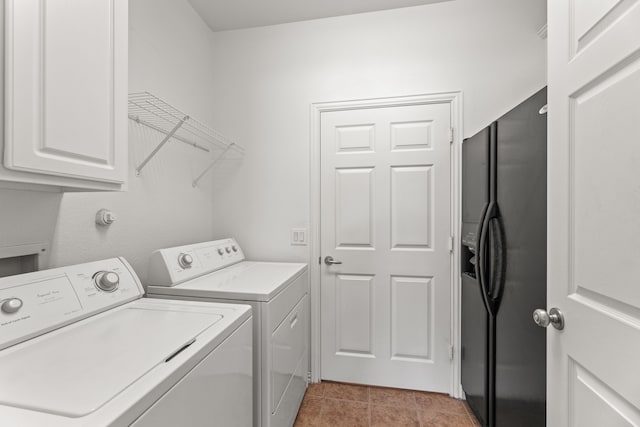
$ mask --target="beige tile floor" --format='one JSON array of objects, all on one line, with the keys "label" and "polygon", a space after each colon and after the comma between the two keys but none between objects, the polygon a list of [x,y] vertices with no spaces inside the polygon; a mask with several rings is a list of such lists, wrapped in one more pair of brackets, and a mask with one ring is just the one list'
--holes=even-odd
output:
[{"label": "beige tile floor", "polygon": [[479,426],[465,402],[451,398],[442,394],[348,384],[322,381],[322,383],[309,385],[295,423],[295,427],[319,426],[342,427],[376,426],[393,427],[413,426],[418,427],[475,427]]}]

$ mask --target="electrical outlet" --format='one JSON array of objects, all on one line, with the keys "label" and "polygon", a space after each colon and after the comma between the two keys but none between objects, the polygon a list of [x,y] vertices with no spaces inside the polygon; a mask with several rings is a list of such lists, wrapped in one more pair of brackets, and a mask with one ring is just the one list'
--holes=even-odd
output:
[{"label": "electrical outlet", "polygon": [[291,230],[290,237],[290,241],[291,245],[299,245],[306,246],[307,244],[307,230],[304,228],[292,228]]}]

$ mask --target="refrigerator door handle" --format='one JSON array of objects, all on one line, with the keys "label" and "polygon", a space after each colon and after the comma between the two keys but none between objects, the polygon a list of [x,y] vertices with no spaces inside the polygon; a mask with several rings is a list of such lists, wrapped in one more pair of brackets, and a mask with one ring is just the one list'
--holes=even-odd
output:
[{"label": "refrigerator door handle", "polygon": [[499,211],[496,207],[494,217],[490,219],[490,224],[494,225],[496,232],[491,234],[492,253],[493,259],[489,261],[493,267],[494,274],[491,276],[490,298],[493,302],[494,308],[497,311],[504,287],[505,279],[506,258],[507,254],[505,243],[504,229],[501,216],[499,215]]},{"label": "refrigerator door handle", "polygon": [[480,282],[480,278],[483,273],[483,268],[481,267],[482,255],[480,249],[480,244],[483,232],[484,221],[487,211],[488,207],[488,203],[485,203],[482,208],[476,234],[475,255],[476,260],[475,265],[475,274],[478,282]]},{"label": "refrigerator door handle", "polygon": [[477,245],[475,269],[477,281],[480,287],[480,291],[482,296],[483,302],[488,313],[492,315],[494,314],[493,305],[491,301],[489,293],[487,292],[486,263],[486,250],[488,234],[487,234],[491,208],[493,201],[483,206],[481,217],[477,234]]}]

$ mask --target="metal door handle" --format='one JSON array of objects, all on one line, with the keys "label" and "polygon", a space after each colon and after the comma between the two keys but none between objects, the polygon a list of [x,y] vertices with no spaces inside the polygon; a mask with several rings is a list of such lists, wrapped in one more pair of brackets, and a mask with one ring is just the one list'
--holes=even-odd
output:
[{"label": "metal door handle", "polygon": [[342,262],[338,260],[336,260],[331,256],[326,256],[324,259],[325,264],[329,266],[333,265],[337,265],[342,264]]},{"label": "metal door handle", "polygon": [[533,313],[533,317],[534,321],[538,326],[546,328],[551,324],[555,329],[562,330],[564,327],[564,317],[561,311],[556,308],[551,308],[548,313],[543,309],[536,309]]}]

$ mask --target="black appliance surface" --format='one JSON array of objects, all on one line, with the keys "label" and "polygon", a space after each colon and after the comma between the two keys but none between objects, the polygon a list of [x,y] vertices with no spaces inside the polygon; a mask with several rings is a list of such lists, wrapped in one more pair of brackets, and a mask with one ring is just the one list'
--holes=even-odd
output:
[{"label": "black appliance surface", "polygon": [[477,234],[483,212],[487,207],[489,199],[489,184],[490,130],[489,126],[467,140],[462,147],[462,162],[463,166],[462,181],[462,259],[463,263],[462,272],[461,309],[463,314],[461,329],[462,338],[461,361],[461,372],[463,389],[468,403],[481,423],[486,424],[487,419],[489,386],[488,372],[485,368],[488,362],[488,337],[489,317],[484,305],[479,285],[476,278],[475,269]]},{"label": "black appliance surface", "polygon": [[462,385],[470,405],[482,424],[491,427],[522,426],[545,426],[546,386],[546,332],[534,324],[530,317],[534,309],[546,306],[546,116],[538,112],[546,102],[546,87],[478,133],[463,143],[462,210],[463,214],[462,251]]},{"label": "black appliance surface", "polygon": [[467,402],[482,425],[487,425],[489,384],[488,372],[486,368],[488,361],[488,339],[489,317],[483,305],[480,289],[474,277],[464,272],[462,278],[462,309],[464,313],[462,320],[462,373],[462,384]]}]

